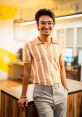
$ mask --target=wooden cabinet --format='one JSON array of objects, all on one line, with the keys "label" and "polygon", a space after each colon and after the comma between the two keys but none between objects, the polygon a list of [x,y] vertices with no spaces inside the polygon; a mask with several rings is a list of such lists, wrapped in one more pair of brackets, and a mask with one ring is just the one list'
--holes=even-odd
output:
[{"label": "wooden cabinet", "polygon": [[[1,103],[2,107],[1,105],[1,110],[2,114],[1,112],[1,117],[11,117],[12,114],[12,117],[38,117],[38,115],[37,111],[33,102],[30,102],[28,107],[23,110],[20,110],[17,103],[18,101],[17,99],[12,97],[12,96],[7,95],[9,94],[5,94],[2,90],[1,95],[2,99]],[[78,92],[74,94],[69,94],[68,96],[67,111],[67,117],[82,117],[82,93],[78,93]]]},{"label": "wooden cabinet", "polygon": [[29,104],[27,108],[26,106],[24,110],[20,109],[19,110],[18,103],[18,99],[15,98],[9,95],[2,91],[1,92],[1,117],[38,117],[37,111],[33,102],[29,102]]},{"label": "wooden cabinet", "polygon": [[82,117],[82,92],[78,92],[73,94],[68,95],[68,99],[67,108],[67,117]]},{"label": "wooden cabinet", "polygon": [[[28,93],[27,95],[29,103],[28,102],[28,106],[27,108],[26,106],[24,110],[20,110],[17,103],[19,98],[21,94],[21,90],[22,88],[21,86],[13,87],[15,88],[1,90],[1,114],[2,116],[0,117],[39,117],[37,111],[33,102],[32,96],[33,92],[33,89],[34,85],[32,84],[28,86]],[[68,80],[68,84],[69,90],[68,94],[67,109],[67,117],[82,117],[82,86],[81,82],[70,80]]]}]

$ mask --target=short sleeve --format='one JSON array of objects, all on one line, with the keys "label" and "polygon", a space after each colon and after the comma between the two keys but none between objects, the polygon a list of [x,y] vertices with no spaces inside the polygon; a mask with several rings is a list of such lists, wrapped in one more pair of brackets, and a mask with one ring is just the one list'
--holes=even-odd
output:
[{"label": "short sleeve", "polygon": [[23,48],[23,62],[26,63],[31,63],[31,55],[29,47],[29,45],[30,44],[26,43]]}]

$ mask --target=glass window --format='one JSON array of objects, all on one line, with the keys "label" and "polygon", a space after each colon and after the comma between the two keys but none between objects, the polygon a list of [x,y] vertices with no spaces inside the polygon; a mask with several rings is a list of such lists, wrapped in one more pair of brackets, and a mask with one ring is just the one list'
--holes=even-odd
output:
[{"label": "glass window", "polygon": [[82,50],[81,48],[78,52],[78,64],[82,64]]},{"label": "glass window", "polygon": [[70,28],[66,30],[67,34],[66,32],[66,45],[68,46],[69,45],[73,45],[74,41],[74,29],[72,28]]},{"label": "glass window", "polygon": [[73,56],[73,48],[65,48],[64,51],[64,61],[67,63],[72,63],[74,59]]},{"label": "glass window", "polygon": [[57,39],[65,44],[64,35],[64,29],[58,29],[57,32]]},{"label": "glass window", "polygon": [[82,27],[78,27],[80,28],[77,28],[77,45],[82,45]]}]

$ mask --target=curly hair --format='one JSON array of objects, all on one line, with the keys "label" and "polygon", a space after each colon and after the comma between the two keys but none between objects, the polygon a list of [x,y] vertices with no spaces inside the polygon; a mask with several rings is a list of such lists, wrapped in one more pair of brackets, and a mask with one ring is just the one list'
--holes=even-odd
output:
[{"label": "curly hair", "polygon": [[44,15],[46,15],[52,18],[52,19],[55,25],[55,14],[49,9],[43,8],[45,9],[42,9],[38,10],[35,14],[35,19],[37,23],[39,22],[39,18]]}]

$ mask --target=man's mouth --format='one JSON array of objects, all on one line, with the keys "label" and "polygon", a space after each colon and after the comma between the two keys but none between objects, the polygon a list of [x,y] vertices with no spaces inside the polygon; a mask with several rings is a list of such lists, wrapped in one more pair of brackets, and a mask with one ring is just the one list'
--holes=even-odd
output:
[{"label": "man's mouth", "polygon": [[42,28],[43,31],[51,31],[53,29],[49,28]]}]

